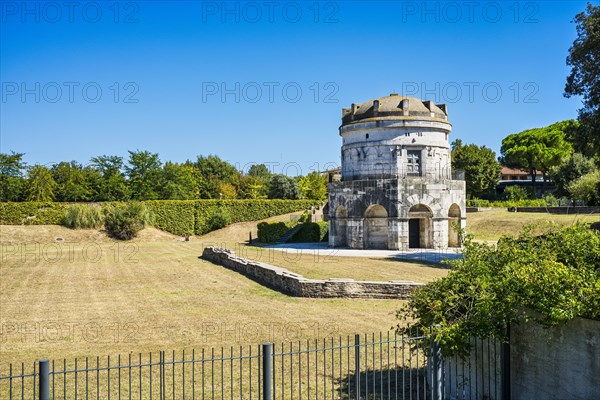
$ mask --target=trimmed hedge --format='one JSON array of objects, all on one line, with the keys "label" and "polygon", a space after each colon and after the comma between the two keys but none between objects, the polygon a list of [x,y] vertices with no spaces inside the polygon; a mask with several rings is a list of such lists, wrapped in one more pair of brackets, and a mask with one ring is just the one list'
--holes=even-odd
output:
[{"label": "trimmed hedge", "polygon": [[[297,243],[306,242],[319,242],[328,240],[328,222],[319,222],[315,223],[311,222],[303,222],[297,232],[287,241]],[[258,241],[262,243],[274,243],[278,240],[290,229],[296,225],[292,222],[284,223],[285,222],[269,223],[263,222],[258,224]]]},{"label": "trimmed hedge", "polygon": [[46,202],[0,202],[0,224],[7,225],[60,225],[70,203]]},{"label": "trimmed hedge", "polygon": [[157,228],[179,236],[189,236],[194,234],[196,201],[190,200],[157,200],[155,201],[147,201],[143,202],[153,216],[153,226]]},{"label": "trimmed hedge", "polygon": [[274,216],[305,210],[317,204],[319,201],[311,200],[280,200],[276,199],[270,200],[249,200],[196,200],[197,205],[194,231],[196,235],[201,235],[211,231],[209,222],[214,215],[218,213],[220,207],[226,209],[231,219],[230,223],[260,220]]},{"label": "trimmed hedge", "polygon": [[257,225],[258,230],[257,234],[259,243],[274,243],[284,235],[287,231],[293,227],[293,223],[288,223],[280,222],[272,223],[262,222]]},{"label": "trimmed hedge", "polygon": [[297,232],[290,238],[289,242],[322,242],[328,240],[328,222],[305,222],[302,226],[298,232]]},{"label": "trimmed hedge", "polygon": [[467,207],[496,207],[500,208],[519,207],[543,207],[547,206],[546,200],[542,199],[531,199],[512,201],[492,201],[480,199],[471,199],[466,202]]},{"label": "trimmed hedge", "polygon": [[[305,210],[319,202],[314,200],[269,200],[265,199],[247,200],[160,200],[143,202],[154,217],[153,225],[157,228],[180,236],[201,235],[211,231],[211,221],[214,225],[215,216],[228,214],[231,223],[259,220],[278,215]],[[1,202],[0,207],[0,224],[11,225],[33,224],[38,225],[60,225],[70,203],[46,202]],[[122,203],[101,203],[102,208],[109,204],[118,205]]]}]

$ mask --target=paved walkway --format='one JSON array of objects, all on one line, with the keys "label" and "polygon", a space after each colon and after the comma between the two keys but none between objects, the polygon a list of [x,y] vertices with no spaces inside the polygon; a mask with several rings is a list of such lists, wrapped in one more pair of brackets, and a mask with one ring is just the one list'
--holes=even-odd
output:
[{"label": "paved walkway", "polygon": [[323,242],[315,243],[289,243],[264,246],[267,248],[293,253],[304,252],[321,256],[361,257],[378,258],[391,258],[438,263],[446,259],[456,259],[461,257],[460,250],[456,249],[441,250],[425,249],[418,249],[406,251],[388,250],[366,250],[343,248],[329,248],[327,243]]}]

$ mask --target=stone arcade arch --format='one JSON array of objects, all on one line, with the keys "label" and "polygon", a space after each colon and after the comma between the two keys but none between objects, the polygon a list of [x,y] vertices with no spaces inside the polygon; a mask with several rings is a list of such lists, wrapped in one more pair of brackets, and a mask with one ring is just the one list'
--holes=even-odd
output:
[{"label": "stone arcade arch", "polygon": [[337,246],[344,247],[348,245],[347,240],[347,210],[341,205],[336,208],[335,213],[335,225],[334,227],[336,235],[335,234],[336,239],[336,243],[333,245]]},{"label": "stone arcade arch", "polygon": [[433,244],[433,239],[432,212],[430,208],[422,204],[418,204],[411,207],[408,214],[409,222],[409,248],[431,248]]},{"label": "stone arcade arch", "polygon": [[365,247],[368,249],[388,249],[388,214],[383,206],[377,204],[375,205],[370,205],[365,212]]},{"label": "stone arcade arch", "polygon": [[460,224],[461,220],[461,211],[459,206],[455,203],[450,206],[448,213],[448,247],[460,247],[460,243],[459,236],[458,232],[455,230],[454,226],[456,223]]}]

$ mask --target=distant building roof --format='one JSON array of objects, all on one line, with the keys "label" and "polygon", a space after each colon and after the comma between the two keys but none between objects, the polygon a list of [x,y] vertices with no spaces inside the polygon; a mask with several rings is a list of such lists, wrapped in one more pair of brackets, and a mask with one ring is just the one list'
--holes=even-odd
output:
[{"label": "distant building roof", "polygon": [[[515,175],[519,176],[524,175],[530,175],[530,171],[520,169],[505,167],[504,165],[501,170],[501,174],[504,175]],[[542,175],[542,172],[536,170],[536,175]]]},{"label": "distant building roof", "polygon": [[321,174],[325,175],[328,174],[340,174],[342,169],[340,168],[342,167],[337,167],[332,169],[321,171]]}]

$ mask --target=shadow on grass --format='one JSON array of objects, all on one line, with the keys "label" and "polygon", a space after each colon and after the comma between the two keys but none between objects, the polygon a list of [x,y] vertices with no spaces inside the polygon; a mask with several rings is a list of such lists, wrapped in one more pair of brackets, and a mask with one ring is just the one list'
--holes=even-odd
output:
[{"label": "shadow on grass", "polygon": [[338,387],[340,397],[344,400],[357,400],[357,378],[360,380],[359,399],[371,400],[396,399],[420,399],[428,398],[430,395],[426,380],[426,367],[416,368],[403,368],[399,366],[391,369],[360,371],[358,376],[355,374],[349,374],[336,382]]}]

